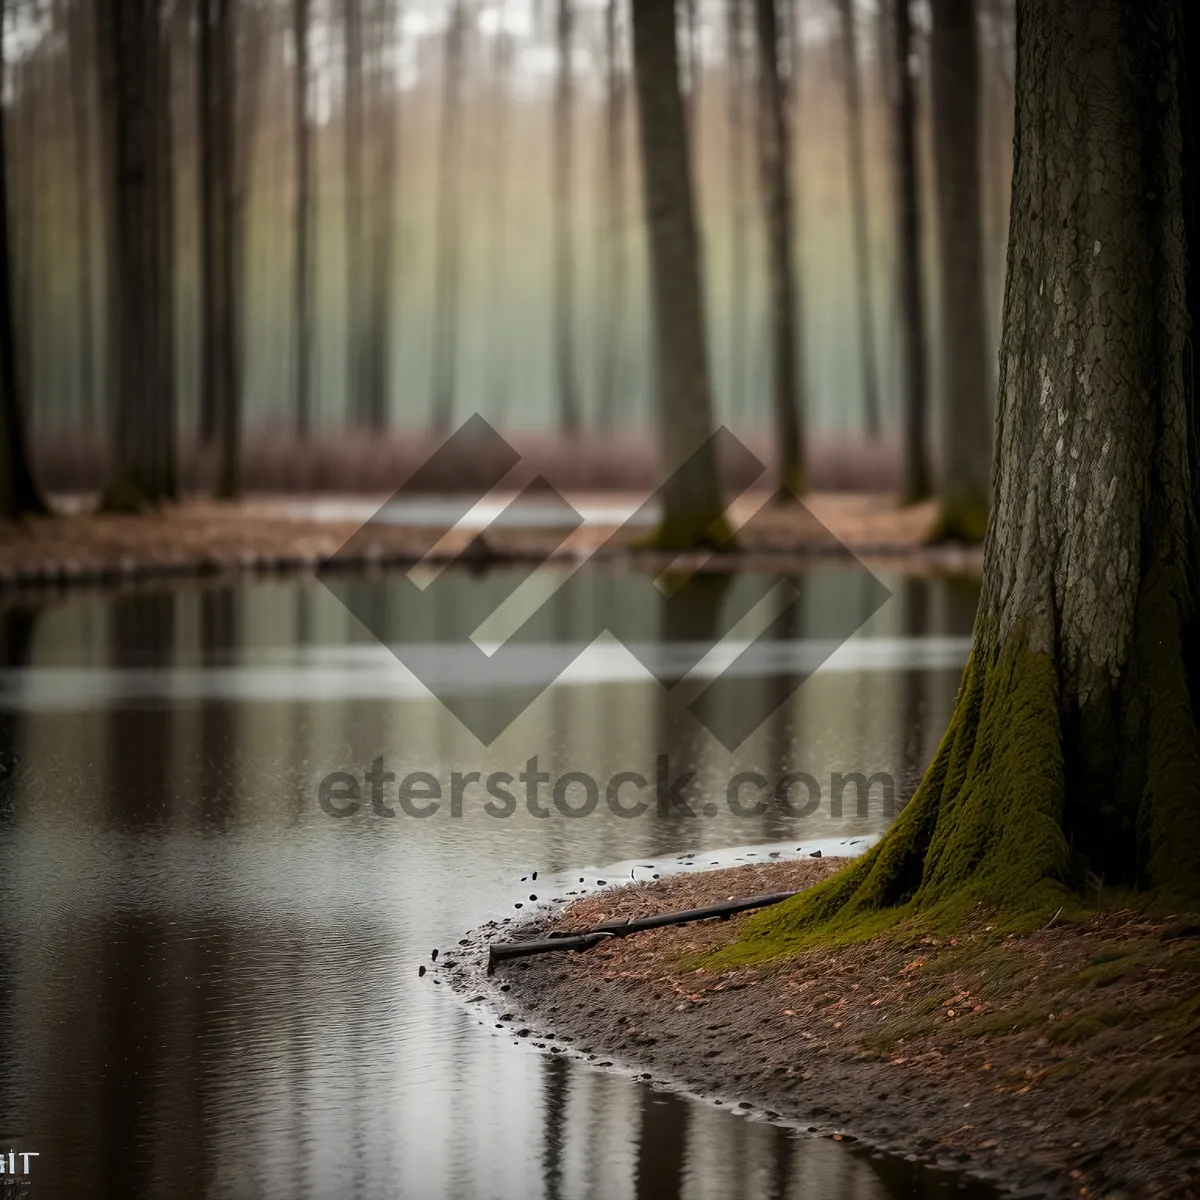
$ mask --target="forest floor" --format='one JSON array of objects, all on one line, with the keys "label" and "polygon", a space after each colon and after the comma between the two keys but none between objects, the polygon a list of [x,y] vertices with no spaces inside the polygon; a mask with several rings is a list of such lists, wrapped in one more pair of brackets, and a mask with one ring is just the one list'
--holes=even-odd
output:
[{"label": "forest floor", "polygon": [[[981,919],[955,936],[894,935],[832,952],[809,952],[764,966],[721,973],[693,967],[696,957],[736,939],[742,917],[637,933],[579,954],[550,954],[501,962],[489,979],[467,951],[439,968],[457,988],[488,991],[509,1031],[554,1053],[575,1054],[767,1119],[781,1120],[811,1135],[858,1141],[1040,1196],[1195,1197],[1200,1185],[1200,927],[1128,911],[1099,911],[1082,923],[1055,921],[1032,935],[1004,934]],[[810,885],[840,866],[838,858],[810,859],[738,867],[607,889],[553,912],[480,930],[481,938],[524,938]]]},{"label": "forest floor", "polygon": [[[605,512],[633,507],[641,497],[606,494],[569,497],[580,509],[594,508],[599,516],[571,533],[546,521],[542,513],[528,527],[514,522],[484,529],[448,528],[411,518],[406,524],[363,523],[385,498],[259,498],[231,505],[197,499],[138,516],[97,515],[80,499],[63,502],[58,516],[0,523],[0,587],[108,582],[125,579],[316,568],[332,556],[346,568],[450,560],[466,552],[475,565],[548,559],[572,562],[591,555],[632,557],[648,569],[681,562],[639,547],[649,527],[623,527]],[[696,565],[748,567],[758,555],[770,558],[855,555],[886,560],[900,568],[979,569],[978,548],[926,546],[935,515],[931,503],[898,510],[888,496],[837,493],[812,496],[804,506],[765,508],[740,532],[740,555],[697,556]],[[735,523],[746,519],[762,502],[762,496],[736,500],[731,510]]]}]

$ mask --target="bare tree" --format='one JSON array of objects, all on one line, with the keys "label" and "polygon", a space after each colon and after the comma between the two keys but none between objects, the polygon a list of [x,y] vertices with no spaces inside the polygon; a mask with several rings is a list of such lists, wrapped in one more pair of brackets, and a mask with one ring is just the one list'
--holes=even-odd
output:
[{"label": "bare tree", "polygon": [[360,293],[363,285],[363,148],[364,118],[362,0],[343,0],[344,62],[345,86],[343,120],[346,293],[346,386],[345,409],[351,420],[361,424],[364,416],[362,385],[362,330]]},{"label": "bare tree", "polygon": [[785,81],[780,66],[781,36],[775,0],[755,0],[756,27],[759,52],[760,124],[758,141],[767,232],[773,395],[778,483],[785,491],[799,497],[805,491],[802,342],[799,294],[795,257],[791,181],[790,114],[785,95]]},{"label": "bare tree", "polygon": [[574,14],[571,0],[557,0],[556,31],[558,66],[554,110],[553,190],[554,200],[554,287],[553,291],[556,369],[561,431],[570,437],[580,431],[581,420],[575,359],[574,253],[573,246],[574,196],[573,124],[574,120],[573,41]]},{"label": "bare tree", "polygon": [[115,386],[110,480],[104,496],[105,508],[131,512],[177,495],[173,376],[172,293],[170,207],[171,144],[168,51],[160,0],[112,0],[96,9],[100,57],[105,69],[104,85],[112,96],[110,129],[106,130],[114,195],[110,210],[114,254],[109,311]]},{"label": "bare tree", "polygon": [[632,0],[634,73],[637,92],[644,203],[647,220],[658,382],[660,437],[666,475],[661,523],[655,537],[656,544],[667,549],[686,549],[701,544],[728,545],[732,537],[725,518],[719,474],[712,443],[713,411],[709,373],[700,247],[696,223],[689,148],[680,82],[674,5],[655,0]]},{"label": "bare tree", "polygon": [[855,0],[838,0],[843,58],[843,76],[847,121],[847,152],[850,181],[861,361],[863,373],[863,391],[867,433],[872,438],[878,438],[882,431],[871,280],[871,264],[860,73],[856,27]]},{"label": "bare tree", "polygon": [[[7,155],[3,115],[0,111],[0,517],[8,519],[45,512],[46,508],[35,482],[30,466],[17,359],[16,331],[13,316],[11,267],[9,239]],[[0,64],[4,63],[4,27],[6,20],[5,6],[0,4]]]},{"label": "bare tree", "polygon": [[941,467],[938,484],[939,516],[934,538],[981,542],[987,522],[991,454],[988,343],[984,288],[986,274],[982,240],[982,210],[980,190],[980,81],[976,0],[932,0],[931,70],[940,276],[942,376],[941,429]]},{"label": "bare tree", "polygon": [[491,113],[494,121],[491,141],[492,157],[490,162],[492,198],[488,211],[490,216],[489,357],[492,367],[492,410],[500,421],[506,417],[509,403],[509,359],[504,297],[507,273],[508,203],[509,180],[508,153],[510,106],[509,83],[513,58],[513,39],[507,28],[507,2],[501,0],[498,10],[498,27],[493,48]]},{"label": "bare tree", "polygon": [[309,109],[310,37],[311,0],[293,0],[293,27],[295,51],[294,82],[295,193],[296,199],[294,269],[295,405],[296,434],[302,439],[308,437],[312,423],[311,362],[313,275],[312,246],[312,133]]},{"label": "bare tree", "polygon": [[731,413],[740,414],[745,405],[746,373],[745,367],[746,325],[747,207],[745,161],[745,56],[743,18],[744,0],[727,0],[726,15],[727,71],[726,77],[729,148],[728,174],[730,193],[730,366],[729,403]]},{"label": "bare tree", "polygon": [[461,116],[462,65],[465,18],[463,0],[453,0],[445,37],[442,107],[438,159],[438,190],[431,411],[434,430],[447,431],[453,419],[456,388],[456,361],[458,337],[459,234],[460,226],[459,131]]},{"label": "bare tree", "polygon": [[611,430],[616,424],[616,398],[622,382],[621,360],[627,283],[626,240],[624,227],[626,188],[625,163],[625,126],[627,107],[627,83],[625,69],[620,60],[621,30],[619,16],[621,0],[607,0],[604,25],[605,85],[604,137],[600,188],[603,200],[601,227],[601,257],[604,264],[602,307],[602,333],[597,416],[601,429]]},{"label": "bare tree", "polygon": [[929,498],[932,489],[927,440],[927,379],[919,174],[916,138],[916,93],[911,64],[911,27],[910,0],[890,0],[894,16],[894,39],[896,100],[894,106],[894,142],[898,262],[897,293],[903,348],[903,464],[902,503],[910,504]]}]

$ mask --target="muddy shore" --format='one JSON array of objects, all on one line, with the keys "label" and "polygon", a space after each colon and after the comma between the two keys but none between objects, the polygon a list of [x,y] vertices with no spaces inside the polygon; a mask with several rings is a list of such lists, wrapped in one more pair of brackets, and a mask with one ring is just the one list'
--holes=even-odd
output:
[{"label": "muddy shore", "polygon": [[489,979],[482,973],[488,940],[516,940],[809,885],[838,867],[839,860],[807,858],[698,873],[612,888],[532,916],[488,927],[433,970],[475,1002],[490,1002],[503,1028],[551,1053],[571,1054],[818,1136],[861,1142],[996,1184],[1004,1192],[1036,1196],[1195,1197],[1200,1189],[1200,930],[1184,921],[1151,919],[1134,911],[1099,912],[1085,924],[1054,923],[1030,936],[1004,935],[981,921],[952,938],[909,936],[717,975],[692,965],[698,956],[734,938],[744,917],[637,933],[581,954],[552,954],[500,963]]}]

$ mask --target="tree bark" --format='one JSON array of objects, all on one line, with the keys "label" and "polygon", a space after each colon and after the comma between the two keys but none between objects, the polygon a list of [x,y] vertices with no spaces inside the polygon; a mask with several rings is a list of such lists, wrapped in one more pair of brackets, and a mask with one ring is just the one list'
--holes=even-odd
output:
[{"label": "tree bark", "polygon": [[662,519],[654,540],[661,548],[682,550],[701,545],[727,546],[732,538],[725,516],[717,462],[711,439],[714,423],[705,325],[701,254],[696,224],[689,149],[680,84],[674,5],[655,0],[632,0],[634,74],[637,93],[644,204],[647,218],[661,444],[665,473]]},{"label": "tree bark", "polygon": [[1200,896],[1200,752],[1196,699],[1200,692],[1200,626],[1195,572],[1200,556],[1200,429],[1191,341],[1200,311],[1200,91],[1183,69],[1200,52],[1200,22],[1188,0],[1045,0],[1021,6],[1018,33],[1016,157],[1000,375],[994,500],[973,649],[948,731],[918,791],[882,842],[845,871],[752,926],[736,957],[751,957],[813,937],[861,934],[906,914],[959,918],[981,903],[1038,924],[1106,884],[1151,890],[1153,903],[1187,906]]},{"label": "tree bark", "polygon": [[[9,240],[7,159],[3,113],[0,111],[0,518],[12,518],[45,512],[45,506],[34,480],[30,465],[17,359],[17,344],[12,299],[12,285]],[[0,5],[0,64],[4,61],[4,10]]]},{"label": "tree bark", "polygon": [[901,325],[903,362],[902,503],[911,504],[928,498],[932,491],[928,444],[926,339],[923,280],[915,86],[911,66],[911,31],[910,0],[890,0],[894,16],[895,85],[894,134],[898,270],[897,279],[897,301]]},{"label": "tree bark", "polygon": [[294,0],[293,23],[296,52],[294,68],[294,121],[296,189],[294,303],[295,353],[295,409],[296,435],[302,440],[308,438],[312,422],[311,370],[312,314],[312,169],[311,156],[312,136],[309,118],[309,70],[310,0]]},{"label": "tree bark", "polygon": [[854,241],[855,273],[858,307],[860,347],[863,376],[863,391],[866,431],[871,440],[881,435],[881,416],[871,275],[871,262],[860,75],[854,0],[838,0],[841,28],[841,40],[847,125],[847,148]]},{"label": "tree bark", "polygon": [[555,266],[553,295],[556,365],[561,431],[569,437],[580,432],[581,421],[575,361],[573,220],[574,194],[573,161],[574,88],[573,83],[572,40],[574,17],[571,0],[558,0],[556,26],[558,66],[554,112],[554,164],[553,171]]},{"label": "tree bark", "polygon": [[803,403],[802,333],[794,243],[793,210],[790,180],[791,154],[789,116],[780,64],[781,37],[775,0],[756,0],[756,26],[759,54],[759,151],[767,234],[768,275],[770,283],[770,317],[773,405],[774,410],[778,485],[785,492],[797,497],[805,492],[805,467]]},{"label": "tree bark", "polygon": [[176,496],[172,338],[169,181],[171,177],[167,54],[159,0],[114,0],[96,9],[102,61],[106,69],[105,85],[113,97],[110,138],[114,192],[111,206],[113,260],[109,314],[115,377],[114,428],[109,484],[102,503],[109,510],[134,511]]},{"label": "tree bark", "polygon": [[513,58],[513,39],[506,26],[507,1],[501,0],[498,10],[498,30],[496,34],[492,67],[492,154],[490,168],[493,196],[489,209],[490,220],[489,229],[490,261],[489,300],[491,313],[488,358],[491,364],[491,411],[502,424],[507,417],[510,395],[509,379],[510,365],[508,326],[505,313],[507,258],[509,181],[508,152],[510,109],[509,82]]},{"label": "tree bark", "polygon": [[939,516],[934,539],[979,542],[985,536],[989,499],[989,474],[991,453],[988,351],[980,178],[980,127],[978,30],[975,0],[933,0],[931,63],[941,302],[942,397],[941,401],[942,459],[938,488]]}]

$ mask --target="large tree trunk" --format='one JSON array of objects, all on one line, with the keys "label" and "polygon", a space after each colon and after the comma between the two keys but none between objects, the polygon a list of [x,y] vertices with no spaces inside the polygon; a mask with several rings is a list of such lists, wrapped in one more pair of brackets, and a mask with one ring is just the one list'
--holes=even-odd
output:
[{"label": "large tree trunk", "polygon": [[294,0],[293,22],[295,51],[294,76],[294,115],[296,211],[295,223],[294,282],[295,395],[296,434],[301,440],[308,437],[312,423],[311,368],[312,314],[312,170],[311,157],[312,135],[309,113],[309,66],[310,0]]},{"label": "large tree trunk", "polygon": [[492,198],[489,208],[489,238],[490,258],[489,303],[490,312],[488,361],[491,365],[491,411],[496,421],[503,423],[507,417],[510,397],[509,375],[510,371],[509,326],[507,321],[506,304],[509,178],[508,153],[510,110],[509,80],[513,59],[513,38],[507,28],[507,1],[501,0],[497,13],[498,30],[495,36],[492,69],[492,117],[490,174]]},{"label": "large tree trunk", "polygon": [[700,248],[696,225],[689,150],[680,86],[674,5],[656,0],[632,0],[634,74],[637,94],[644,203],[647,219],[659,400],[660,440],[665,476],[662,519],[654,540],[661,548],[682,550],[703,544],[726,545],[730,540],[713,442],[713,409],[710,385]]},{"label": "large tree trunk", "polygon": [[863,394],[867,435],[873,439],[879,438],[881,430],[881,417],[871,276],[871,264],[860,75],[855,10],[855,0],[838,0],[840,17],[847,127],[847,152],[850,183],[860,347],[863,376]]},{"label": "large tree trunk", "polygon": [[[30,469],[17,359],[17,344],[12,299],[12,285],[8,230],[8,186],[3,112],[0,112],[0,518],[11,518],[46,511]],[[4,61],[4,9],[0,5],[0,64]]]},{"label": "large tree trunk", "polygon": [[109,136],[114,194],[110,206],[113,253],[109,317],[115,377],[113,436],[109,483],[103,505],[111,510],[134,511],[176,495],[172,337],[171,273],[169,79],[159,0],[112,0],[96,10],[106,85],[114,98]]},{"label": "large tree trunk", "polygon": [[776,0],[756,0],[756,26],[759,54],[759,147],[767,233],[766,243],[770,286],[770,320],[772,359],[772,378],[778,486],[796,497],[805,492],[802,335],[795,253],[790,172],[791,163],[789,118],[780,63],[781,42]]},{"label": "large tree trunk", "polygon": [[902,451],[902,502],[909,504],[928,498],[932,491],[928,444],[926,338],[925,325],[915,84],[911,67],[911,0],[890,0],[894,14],[894,67],[896,98],[894,105],[894,143],[898,266],[897,299],[902,335],[903,362]]},{"label": "large tree trunk", "polygon": [[939,516],[934,540],[982,541],[986,530],[991,452],[988,349],[980,180],[980,125],[978,37],[975,0],[932,0],[932,93],[941,290],[942,407],[941,471],[938,488]]},{"label": "large tree trunk", "polygon": [[833,917],[847,934],[913,910],[962,916],[975,902],[998,905],[1042,923],[1084,890],[1112,883],[1154,890],[1162,905],[1188,905],[1200,894],[1200,752],[1196,701],[1200,693],[1200,622],[1196,574],[1200,541],[1200,430],[1191,342],[1200,310],[1200,92],[1182,68],[1200,49],[1200,23],[1188,0],[1045,0],[1021,6],[1018,38],[1016,163],[1000,374],[994,513],[986,540],[983,589],[971,654],[950,726],[919,790],[880,845],[830,881],[750,924],[750,938],[735,958],[828,932]]},{"label": "large tree trunk", "polygon": [[577,435],[581,425],[575,361],[573,219],[574,190],[573,137],[574,88],[573,84],[572,37],[574,18],[571,0],[558,0],[556,27],[558,68],[554,109],[553,191],[554,237],[554,317],[556,369],[561,431],[568,436]]}]

